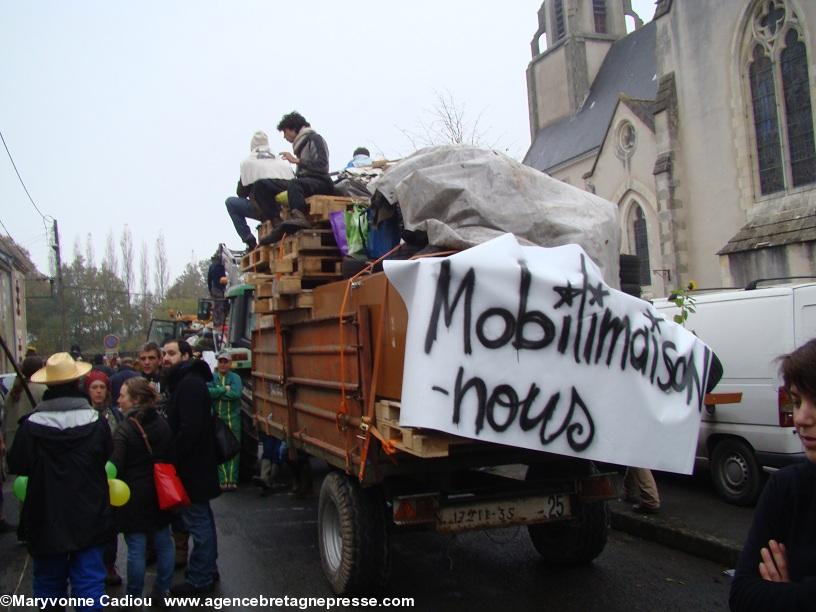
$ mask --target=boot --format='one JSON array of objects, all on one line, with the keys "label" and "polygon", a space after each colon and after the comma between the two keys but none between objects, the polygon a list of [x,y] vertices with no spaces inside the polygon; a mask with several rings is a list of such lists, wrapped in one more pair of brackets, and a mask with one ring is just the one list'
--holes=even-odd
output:
[{"label": "boot", "polygon": [[175,567],[178,568],[187,566],[188,556],[188,544],[189,534],[185,532],[173,532],[173,537],[175,544]]},{"label": "boot", "polygon": [[307,215],[298,209],[291,209],[290,218],[282,223],[271,232],[268,237],[269,242],[273,244],[281,240],[284,235],[291,235],[303,229],[307,229],[313,227]]},{"label": "boot", "polygon": [[290,226],[297,229],[306,229],[311,228],[312,225],[307,216],[304,212],[298,209],[292,209],[291,212],[290,219],[286,223]]}]

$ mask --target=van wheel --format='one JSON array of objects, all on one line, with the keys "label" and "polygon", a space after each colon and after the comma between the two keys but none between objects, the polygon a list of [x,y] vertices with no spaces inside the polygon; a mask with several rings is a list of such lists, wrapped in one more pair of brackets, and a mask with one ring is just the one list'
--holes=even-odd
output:
[{"label": "van wheel", "polygon": [[714,449],[711,456],[711,473],[716,490],[727,502],[741,506],[750,506],[755,504],[763,485],[764,475],[757,461],[751,446],[741,440],[733,439],[726,439],[719,442]]},{"label": "van wheel", "polygon": [[328,474],[324,480],[320,492],[318,510],[318,532],[321,563],[323,570],[335,593],[340,595],[357,594],[367,594],[381,590],[388,580],[390,556],[385,502],[378,488],[362,489],[356,481],[335,470]]}]

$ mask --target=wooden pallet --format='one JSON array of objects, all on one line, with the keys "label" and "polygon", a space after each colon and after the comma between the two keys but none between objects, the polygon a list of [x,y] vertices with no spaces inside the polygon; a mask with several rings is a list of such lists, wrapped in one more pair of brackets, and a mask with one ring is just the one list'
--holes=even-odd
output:
[{"label": "wooden pallet", "polygon": [[337,264],[342,263],[342,257],[336,256],[302,255],[295,257],[287,257],[280,259],[276,259],[271,262],[271,268],[273,272],[304,278],[309,277],[315,278],[324,277],[331,277],[326,280],[338,280]]},{"label": "wooden pallet", "polygon": [[312,221],[329,221],[332,212],[344,211],[350,206],[356,203],[363,203],[364,200],[347,197],[320,195],[316,195],[305,199],[309,209],[309,216]]},{"label": "wooden pallet", "polygon": [[283,242],[283,257],[297,257],[301,255],[317,255],[342,257],[336,243],[332,230],[328,229],[310,229],[308,230],[302,230],[291,236],[287,236]]},{"label": "wooden pallet", "polygon": [[275,280],[275,292],[277,296],[298,294],[306,290],[310,290],[333,280],[328,278],[305,278],[290,276],[282,276]]},{"label": "wooden pallet", "polygon": [[274,284],[272,280],[269,281],[258,283],[255,289],[255,299],[264,298],[268,298],[275,297],[274,292]]},{"label": "wooden pallet", "polygon": [[241,272],[263,272],[269,270],[269,262],[271,258],[272,248],[267,246],[259,246],[242,257],[241,264]]},{"label": "wooden pallet", "polygon": [[309,309],[314,305],[314,300],[312,291],[303,291],[299,293],[287,295],[280,295],[275,297],[261,298],[255,300],[255,313],[271,313],[299,309]]},{"label": "wooden pallet", "polygon": [[450,449],[453,439],[445,434],[428,432],[417,428],[403,427],[398,424],[399,414],[399,403],[386,400],[382,400],[375,403],[376,425],[379,431],[398,449],[409,454],[424,458],[436,458],[449,456]]}]

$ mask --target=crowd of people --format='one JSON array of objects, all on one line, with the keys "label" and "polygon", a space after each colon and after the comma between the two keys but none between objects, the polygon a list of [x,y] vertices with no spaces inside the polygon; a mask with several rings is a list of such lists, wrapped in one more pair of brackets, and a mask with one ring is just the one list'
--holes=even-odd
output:
[{"label": "crowd of people", "polygon": [[[86,362],[67,353],[56,353],[46,360],[36,355],[27,356],[20,365],[20,374],[6,398],[0,445],[0,455],[5,454],[9,474],[28,478],[19,512],[18,539],[26,543],[33,560],[33,594],[37,597],[66,597],[67,593],[99,602],[106,586],[123,583],[116,569],[117,545],[121,533],[127,548],[126,592],[140,598],[145,591],[145,566],[156,562],[156,578],[151,593],[154,605],[160,607],[169,595],[192,595],[210,592],[219,577],[216,527],[210,501],[223,492],[238,488],[238,458],[218,465],[213,417],[221,418],[240,440],[241,379],[231,371],[229,354],[219,354],[215,374],[204,360],[196,359],[188,342],[171,338],[162,347],[150,342],[141,347],[136,361],[126,358],[114,364]],[[173,463],[191,504],[173,512],[160,510],[154,478],[154,462]],[[124,505],[112,507],[106,468],[112,466],[117,478],[128,486],[131,495]],[[175,568],[186,566],[184,581],[171,585]],[[15,525],[2,521],[0,531],[15,531]]]}]

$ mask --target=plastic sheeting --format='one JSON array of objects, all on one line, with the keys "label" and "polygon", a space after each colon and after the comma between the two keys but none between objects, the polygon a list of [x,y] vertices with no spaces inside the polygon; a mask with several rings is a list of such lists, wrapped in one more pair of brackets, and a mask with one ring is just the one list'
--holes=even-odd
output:
[{"label": "plastic sheeting", "polygon": [[602,270],[605,282],[615,288],[619,287],[619,231],[617,207],[613,203],[557,180],[537,170],[522,164],[499,152],[470,146],[449,145],[422,149],[392,167],[369,187],[377,190],[392,205],[399,203],[406,230],[427,232],[430,245],[450,249],[466,249],[509,232],[516,236],[520,243],[551,247],[573,243],[580,245]]}]

